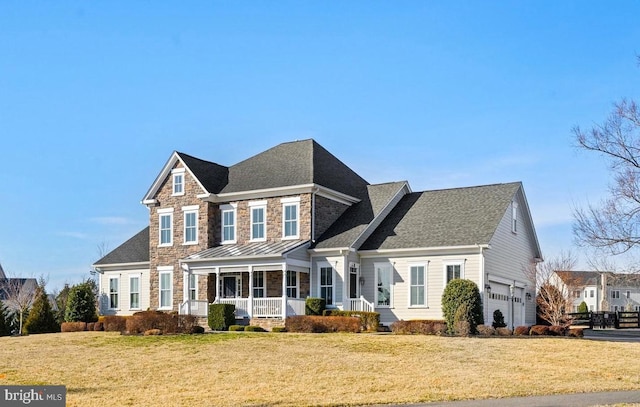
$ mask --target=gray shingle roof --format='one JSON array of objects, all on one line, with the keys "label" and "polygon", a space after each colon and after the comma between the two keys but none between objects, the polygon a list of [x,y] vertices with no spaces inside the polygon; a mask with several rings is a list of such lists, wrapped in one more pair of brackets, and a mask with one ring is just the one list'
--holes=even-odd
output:
[{"label": "gray shingle roof", "polygon": [[149,260],[149,227],[147,227],[134,236],[110,252],[94,264],[97,266],[103,266],[111,264],[133,263],[148,262]]},{"label": "gray shingle roof", "polygon": [[193,174],[200,182],[207,191],[211,193],[219,193],[228,182],[228,175],[229,169],[224,166],[208,161],[197,158],[184,153],[176,152],[180,158]]},{"label": "gray shingle roof", "polygon": [[281,255],[307,242],[306,240],[284,240],[275,242],[256,242],[244,244],[228,245],[221,245],[210,248],[194,254],[187,257],[186,260],[211,259],[226,258],[228,259],[250,257],[259,257]]},{"label": "gray shingle roof", "polygon": [[564,270],[562,271],[556,271],[556,273],[565,284],[574,286],[593,285],[597,285],[600,278],[600,273],[595,271],[582,271]]},{"label": "gray shingle roof", "polygon": [[333,248],[350,247],[373,220],[389,202],[392,198],[407,182],[396,182],[372,185],[367,186],[367,196],[360,202],[347,209],[336,222],[334,222],[330,228],[317,239],[315,245],[311,248]]},{"label": "gray shingle roof", "polygon": [[368,183],[347,166],[312,139],[307,140],[283,143],[234,165],[229,168],[228,184],[222,189],[221,193],[228,193],[310,184],[314,183],[359,198],[366,195],[366,187]]},{"label": "gray shingle roof", "polygon": [[478,244],[488,244],[514,196],[521,187],[521,182],[453,189],[418,192],[406,195],[359,249],[364,250],[414,248],[469,245]]}]

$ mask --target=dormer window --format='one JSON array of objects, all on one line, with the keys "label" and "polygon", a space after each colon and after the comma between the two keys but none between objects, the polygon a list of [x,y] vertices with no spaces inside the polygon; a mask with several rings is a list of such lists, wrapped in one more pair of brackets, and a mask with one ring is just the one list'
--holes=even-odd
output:
[{"label": "dormer window", "polygon": [[184,176],[185,172],[185,168],[177,168],[172,171],[173,186],[172,193],[173,196],[180,195],[184,195],[184,182],[185,178]]}]

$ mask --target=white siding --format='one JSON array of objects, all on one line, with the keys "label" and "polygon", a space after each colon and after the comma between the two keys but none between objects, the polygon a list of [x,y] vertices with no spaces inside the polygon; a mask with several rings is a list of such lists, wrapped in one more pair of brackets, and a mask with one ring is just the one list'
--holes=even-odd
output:
[{"label": "white siding", "polygon": [[[134,270],[124,270],[104,271],[100,276],[100,315],[131,315],[136,312],[150,308],[150,274],[149,269],[136,269]],[[140,285],[139,289],[140,295],[140,307],[137,309],[130,309],[130,276],[140,276]],[[109,280],[114,277],[118,278],[119,287],[118,298],[118,308],[115,310],[108,308],[109,294]]]},{"label": "white siding", "polygon": [[348,268],[348,264],[344,256],[318,256],[312,258],[311,276],[310,280],[311,286],[311,297],[320,297],[319,267],[329,265],[334,269],[333,280],[333,294],[334,302],[333,306],[338,308],[343,309],[344,279],[346,274],[344,270]]}]

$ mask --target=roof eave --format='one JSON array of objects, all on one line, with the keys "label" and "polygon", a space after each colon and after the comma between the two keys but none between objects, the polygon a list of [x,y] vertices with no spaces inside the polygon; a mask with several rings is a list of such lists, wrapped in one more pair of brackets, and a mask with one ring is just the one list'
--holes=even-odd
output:
[{"label": "roof eave", "polygon": [[308,193],[316,193],[316,194],[350,206],[361,201],[360,199],[322,186],[317,184],[312,183],[310,184],[305,184],[252,190],[222,193],[216,194],[210,193],[200,194],[197,197],[212,203],[216,203],[265,198]]},{"label": "roof eave", "polygon": [[466,251],[484,249],[489,249],[491,248],[490,244],[474,244],[472,245],[444,246],[424,247],[409,248],[387,249],[358,250],[358,254],[364,257],[371,256],[380,256],[392,254],[400,254],[405,255],[415,253],[435,252],[454,251]]}]

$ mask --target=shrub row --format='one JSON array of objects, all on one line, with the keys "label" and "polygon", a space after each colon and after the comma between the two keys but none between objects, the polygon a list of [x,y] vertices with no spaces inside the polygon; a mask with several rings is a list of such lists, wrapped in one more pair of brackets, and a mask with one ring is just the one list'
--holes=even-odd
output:
[{"label": "shrub row", "polygon": [[93,331],[104,331],[104,326],[103,322],[88,322],[90,323],[82,322],[63,322],[61,325],[61,332],[70,332]]},{"label": "shrub row", "polygon": [[396,334],[415,334],[438,335],[446,334],[447,330],[445,321],[439,320],[407,320],[409,321],[400,320],[391,324],[391,331]]},{"label": "shrub row", "polygon": [[530,327],[528,326],[516,326],[513,332],[507,328],[494,328],[490,326],[482,325],[478,325],[478,331],[479,335],[486,336],[498,335],[499,336],[509,336],[513,334],[515,336],[559,336],[582,337],[584,336],[583,329],[580,328],[570,329],[560,326],[555,326],[535,325]]},{"label": "shrub row", "polygon": [[176,313],[166,313],[159,311],[141,311],[125,319],[125,330],[130,334],[140,334],[155,330],[159,330],[164,334],[187,333],[193,333],[196,326],[196,317],[191,315],[180,315]]},{"label": "shrub row", "polygon": [[334,309],[326,309],[322,312],[324,316],[336,316],[359,317],[361,324],[361,330],[368,332],[376,332],[380,324],[380,314],[376,312],[352,311],[345,311]]},{"label": "shrub row", "polygon": [[307,315],[303,316],[295,316],[287,317],[285,324],[286,332],[313,333],[338,332],[347,332],[356,333],[360,332],[361,321],[359,318],[346,316],[316,316]]}]

